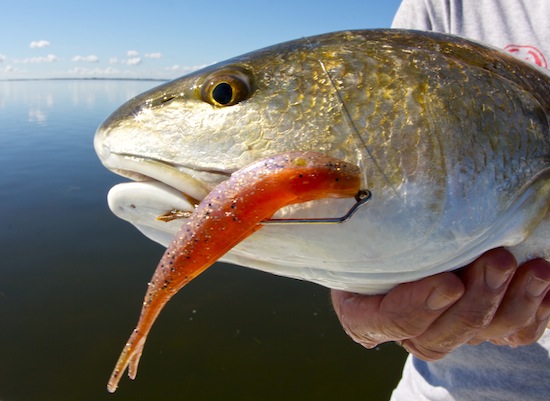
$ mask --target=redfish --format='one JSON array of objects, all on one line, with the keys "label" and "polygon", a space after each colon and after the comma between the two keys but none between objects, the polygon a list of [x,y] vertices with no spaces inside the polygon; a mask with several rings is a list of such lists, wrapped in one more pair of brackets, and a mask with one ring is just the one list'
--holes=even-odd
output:
[{"label": "redfish", "polygon": [[[117,185],[110,191],[109,206],[117,216],[130,222],[150,238],[167,246],[179,228],[176,223],[159,221],[155,218],[173,209],[193,210],[186,198],[201,200],[231,173],[258,159],[295,150],[323,153],[359,166],[362,180],[374,196],[348,223],[329,226],[305,225],[266,227],[238,244],[222,257],[223,261],[314,282],[327,287],[365,294],[384,293],[396,285],[464,266],[489,249],[506,246],[520,262],[534,257],[550,258],[550,74],[497,49],[457,37],[431,32],[381,29],[329,33],[274,45],[215,64],[147,91],[124,104],[99,127],[93,144],[103,164],[113,171],[139,181]],[[306,209],[301,203],[284,209],[285,218],[341,215],[340,200],[323,200]]]},{"label": "redfish", "polygon": [[278,210],[288,205],[326,198],[344,198],[358,195],[361,183],[359,167],[331,157],[312,152],[290,152],[260,160],[232,174],[230,178],[217,186],[209,193],[185,222],[161,259],[148,286],[137,327],[132,333],[121,354],[108,383],[108,390],[114,393],[124,370],[128,367],[130,378],[135,379],[139,361],[148,333],[160,312],[173,295],[211,265],[234,246],[261,228],[261,222],[269,218]]}]

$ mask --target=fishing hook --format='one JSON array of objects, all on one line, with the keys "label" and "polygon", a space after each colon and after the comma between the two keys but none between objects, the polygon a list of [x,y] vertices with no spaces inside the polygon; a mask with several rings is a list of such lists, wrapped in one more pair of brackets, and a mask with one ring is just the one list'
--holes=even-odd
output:
[{"label": "fishing hook", "polygon": [[339,224],[348,221],[358,209],[369,201],[372,195],[369,190],[360,190],[355,196],[356,202],[344,216],[327,218],[310,218],[270,219],[259,222],[263,225],[274,225],[297,224]]}]

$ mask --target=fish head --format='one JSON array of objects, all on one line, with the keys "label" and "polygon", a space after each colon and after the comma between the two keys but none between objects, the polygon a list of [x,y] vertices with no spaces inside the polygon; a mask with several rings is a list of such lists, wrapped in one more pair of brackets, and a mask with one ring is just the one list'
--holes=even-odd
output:
[{"label": "fish head", "polygon": [[[112,169],[130,158],[139,159],[141,163],[160,163],[198,179],[209,188],[234,171],[260,158],[290,150],[325,152],[344,159],[351,153],[340,145],[345,135],[338,130],[351,130],[342,123],[341,104],[333,87],[316,54],[305,51],[311,45],[305,39],[290,46],[279,46],[214,65],[155,88],[132,99],[117,110],[99,127],[94,141],[96,150],[105,166]],[[205,194],[198,189],[188,195],[199,198]]]},{"label": "fish head", "polygon": [[[95,149],[101,161],[108,169],[139,182],[115,186],[109,193],[109,205],[116,215],[131,222],[149,237],[165,246],[182,221],[162,221],[156,218],[173,210],[189,211],[218,184],[226,179],[235,171],[259,159],[291,150],[320,152],[358,165],[362,154],[348,143],[355,141],[353,129],[342,113],[342,102],[316,51],[312,51],[317,45],[305,38],[294,42],[275,46],[210,66],[152,89],[132,99],[123,105],[100,125],[94,139]],[[350,202],[329,199],[317,214],[328,215],[344,213]],[[332,55],[326,53],[326,60],[335,60]],[[300,209],[299,205],[288,209]]]}]

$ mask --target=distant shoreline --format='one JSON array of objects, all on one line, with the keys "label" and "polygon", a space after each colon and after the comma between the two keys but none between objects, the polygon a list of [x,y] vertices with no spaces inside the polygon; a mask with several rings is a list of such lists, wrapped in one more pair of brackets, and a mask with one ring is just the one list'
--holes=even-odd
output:
[{"label": "distant shoreline", "polygon": [[68,77],[66,78],[0,78],[0,82],[28,81],[146,81],[163,82],[167,82],[172,79],[154,78],[107,78],[101,77],[93,78],[76,78]]}]

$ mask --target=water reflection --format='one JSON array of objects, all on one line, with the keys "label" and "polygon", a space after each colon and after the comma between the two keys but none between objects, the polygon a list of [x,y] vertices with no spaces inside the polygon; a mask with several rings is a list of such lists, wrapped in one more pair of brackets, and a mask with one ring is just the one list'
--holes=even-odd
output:
[{"label": "water reflection", "polygon": [[153,329],[140,365],[138,380],[133,383],[124,378],[115,396],[106,393],[106,382],[122,346],[137,319],[146,286],[163,249],[145,238],[128,224],[115,218],[107,208],[105,197],[109,188],[122,179],[103,169],[94,153],[91,139],[96,128],[121,102],[159,83],[132,81],[34,81],[30,82],[0,82],[0,302],[0,400],[36,400],[167,399],[219,400],[336,399],[355,397],[377,400],[386,400],[399,377],[404,354],[390,345],[374,351],[363,350],[346,337],[333,314],[326,288],[219,263],[188,286],[170,302]]},{"label": "water reflection", "polygon": [[[3,110],[27,112],[30,121],[43,123],[48,120],[48,115],[55,106],[57,112],[72,110],[81,116],[87,111],[93,112],[117,105],[139,93],[141,88],[150,88],[161,83],[157,81],[121,81],[71,80],[46,80],[42,81],[0,81],[0,112]],[[32,86],[34,90],[26,90]]]},{"label": "water reflection", "polygon": [[35,122],[40,125],[44,126],[46,125],[47,117],[47,113],[45,110],[35,109],[29,109],[28,116],[28,121],[31,122]]}]

